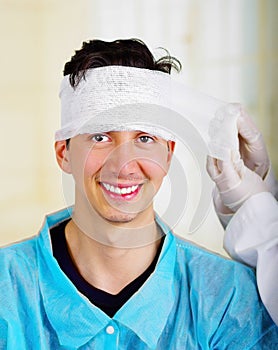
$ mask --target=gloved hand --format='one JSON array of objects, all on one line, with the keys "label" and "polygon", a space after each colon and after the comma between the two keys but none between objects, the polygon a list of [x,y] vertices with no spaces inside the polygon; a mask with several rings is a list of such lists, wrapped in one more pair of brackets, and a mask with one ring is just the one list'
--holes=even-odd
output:
[{"label": "gloved hand", "polygon": [[260,177],[264,179],[270,167],[270,162],[265,144],[262,135],[257,128],[252,120],[246,112],[238,105],[241,112],[237,124],[239,135],[240,154],[243,161],[245,165],[251,170],[257,173]]},{"label": "gloved hand", "polygon": [[251,196],[258,193],[267,191],[267,187],[261,178],[253,171],[252,171],[245,166],[242,160],[235,162],[232,154],[231,159],[226,161],[222,161],[208,156],[207,163],[207,170],[212,179],[216,184],[219,193],[214,193],[214,203],[216,207],[216,211],[225,214],[233,213],[238,210],[241,205]]},{"label": "gloved hand", "polygon": [[[227,107],[227,118],[229,117],[230,109],[240,114],[237,122],[239,142],[239,152],[235,150],[230,150],[230,159],[223,161],[214,158],[208,157],[207,164],[207,170],[212,179],[216,184],[216,189],[213,194],[215,209],[224,227],[231,218],[234,212],[251,196],[257,193],[271,190],[271,187],[274,188],[275,179],[269,170],[268,179],[265,183],[261,180],[266,176],[270,167],[270,163],[266,148],[262,136],[251,119],[239,104],[229,104]],[[219,134],[225,141],[225,130],[223,127],[223,133]],[[225,109],[220,112],[225,116]],[[215,141],[221,144],[221,139]],[[231,109],[231,105],[236,108]]]}]

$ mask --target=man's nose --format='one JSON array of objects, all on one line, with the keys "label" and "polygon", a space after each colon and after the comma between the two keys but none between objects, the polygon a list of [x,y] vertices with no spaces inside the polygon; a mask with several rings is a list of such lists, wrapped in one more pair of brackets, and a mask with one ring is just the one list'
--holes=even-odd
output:
[{"label": "man's nose", "polygon": [[109,155],[105,163],[105,168],[111,173],[116,174],[117,178],[126,177],[136,174],[140,171],[140,167],[138,163],[139,157],[138,152],[136,152],[136,148],[133,142],[129,140],[129,142],[122,143],[113,149],[113,150]]}]

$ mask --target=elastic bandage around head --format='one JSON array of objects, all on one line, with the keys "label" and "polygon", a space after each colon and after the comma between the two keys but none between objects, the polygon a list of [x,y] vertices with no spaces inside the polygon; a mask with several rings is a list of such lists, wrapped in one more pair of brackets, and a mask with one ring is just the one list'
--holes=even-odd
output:
[{"label": "elastic bandage around head", "polygon": [[[230,156],[230,149],[238,150],[237,129],[236,125],[238,114],[234,108],[225,116],[222,112],[227,104],[223,102],[196,91],[175,80],[168,74],[163,72],[139,68],[122,66],[106,66],[97,68],[88,69],[78,84],[74,89],[70,84],[68,75],[63,78],[60,91],[61,107],[61,128],[55,134],[55,141],[68,139],[80,134],[88,133],[92,134],[102,132],[139,130],[169,140],[175,140],[183,137],[180,128],[182,120],[196,128],[207,145],[210,155],[223,160]],[[219,133],[223,133],[223,137],[219,137]]]}]

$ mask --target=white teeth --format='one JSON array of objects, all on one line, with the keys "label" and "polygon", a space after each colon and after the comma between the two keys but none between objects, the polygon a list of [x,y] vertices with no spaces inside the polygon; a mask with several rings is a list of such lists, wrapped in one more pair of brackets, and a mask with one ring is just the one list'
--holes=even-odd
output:
[{"label": "white teeth", "polygon": [[121,188],[111,185],[107,183],[102,183],[106,190],[107,190],[113,193],[120,194],[129,194],[136,191],[138,189],[138,185],[136,185],[128,187]]},{"label": "white teeth", "polygon": [[117,187],[116,189],[115,187],[115,193],[117,194],[121,194],[121,189]]},{"label": "white teeth", "polygon": [[103,186],[108,190],[110,190],[110,185],[105,183],[103,183]]}]

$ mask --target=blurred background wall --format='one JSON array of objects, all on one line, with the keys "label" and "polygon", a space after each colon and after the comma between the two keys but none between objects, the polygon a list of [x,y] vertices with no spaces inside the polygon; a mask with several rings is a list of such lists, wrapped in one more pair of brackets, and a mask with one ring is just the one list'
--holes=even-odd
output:
[{"label": "blurred background wall", "polygon": [[[95,38],[106,40],[135,37],[142,39],[152,48],[165,47],[183,63],[182,78],[186,83],[210,95],[226,101],[242,103],[255,119],[265,138],[276,174],[278,176],[278,139],[276,135],[278,129],[277,62],[278,58],[277,29],[278,1],[273,0],[106,0],[0,0],[0,67],[1,71],[0,86],[1,101],[0,110],[0,154],[1,164],[0,187],[0,244],[5,244],[35,234],[40,227],[45,214],[66,206],[61,185],[61,174],[55,160],[53,144],[55,130],[59,128],[59,105],[58,92],[64,64],[81,45],[82,41]],[[223,231],[211,207],[207,220],[194,235],[187,235],[187,219],[183,220],[177,229],[180,234],[210,249],[223,253],[222,244]],[[195,182],[189,179],[189,192]]]}]

